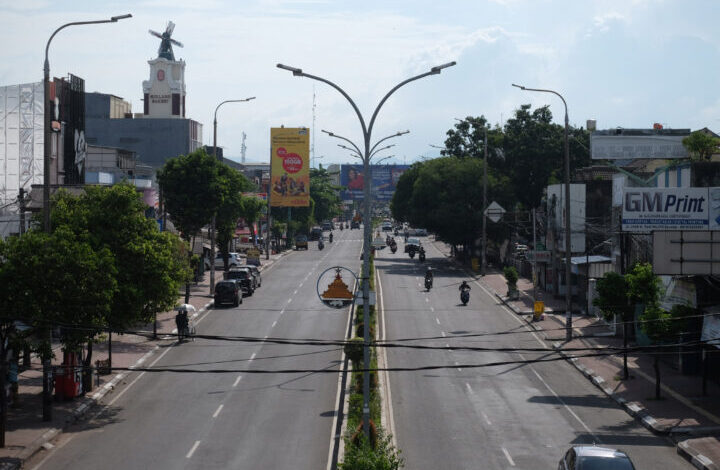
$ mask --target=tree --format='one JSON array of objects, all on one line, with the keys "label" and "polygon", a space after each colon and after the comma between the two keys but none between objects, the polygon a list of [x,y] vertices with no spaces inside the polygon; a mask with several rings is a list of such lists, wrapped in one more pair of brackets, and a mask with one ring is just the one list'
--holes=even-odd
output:
[{"label": "tree", "polygon": [[[658,304],[652,304],[646,307],[641,317],[641,327],[655,345],[659,345],[670,340],[674,339],[679,329],[679,323],[676,316],[677,312],[674,308],[671,312],[663,310]],[[652,352],[653,356],[653,366],[655,374],[655,399],[661,399],[661,378],[659,364],[659,359],[662,349],[657,349]]]},{"label": "tree", "polygon": [[691,156],[703,160],[709,160],[713,154],[720,151],[720,139],[706,134],[701,131],[696,131],[683,139],[682,143],[689,152],[690,152]]},{"label": "tree", "polygon": [[253,186],[246,177],[226,164],[218,162],[217,169],[218,184],[221,200],[217,209],[215,220],[216,238],[223,257],[225,271],[229,269],[228,262],[228,249],[229,243],[233,238],[238,219],[242,217],[244,213],[244,205],[246,200],[251,198],[242,198],[242,192],[251,190]]},{"label": "tree", "polygon": [[596,288],[597,290],[597,297],[593,299],[593,304],[602,310],[604,318],[609,321],[612,321],[614,317],[620,318],[623,325],[623,376],[626,381],[629,377],[627,358],[628,336],[628,329],[629,323],[633,321],[633,316],[634,310],[630,304],[629,293],[629,286],[624,276],[614,272],[608,272],[601,278],[597,280]]},{"label": "tree", "polygon": [[[223,200],[222,182],[219,176],[221,162],[206,153],[202,148],[197,151],[168,160],[158,172],[157,176],[159,184],[162,188],[165,206],[170,218],[181,233],[182,237],[192,246],[187,255],[191,258],[194,245],[194,239],[204,226],[210,224]],[[185,301],[189,302],[190,286],[189,277],[186,284]]]},{"label": "tree", "polygon": [[315,222],[319,222],[331,219],[341,214],[341,201],[339,195],[340,187],[333,184],[330,175],[323,167],[316,169],[310,168],[310,196],[314,202],[314,210],[313,217]]},{"label": "tree", "polygon": [[[190,277],[184,246],[177,237],[167,232],[159,232],[155,221],[144,216],[146,207],[134,187],[128,184],[121,184],[110,187],[87,186],[83,195],[74,196],[65,191],[58,192],[51,214],[53,231],[69,230],[79,242],[86,242],[96,251],[106,250],[112,255],[112,263],[107,267],[115,266],[114,278],[117,285],[117,291],[112,300],[111,308],[102,319],[103,327],[112,332],[122,331],[139,323],[151,321],[156,313],[171,309],[177,301],[178,288]],[[90,340],[85,364],[89,369],[92,353],[92,343]]]}]

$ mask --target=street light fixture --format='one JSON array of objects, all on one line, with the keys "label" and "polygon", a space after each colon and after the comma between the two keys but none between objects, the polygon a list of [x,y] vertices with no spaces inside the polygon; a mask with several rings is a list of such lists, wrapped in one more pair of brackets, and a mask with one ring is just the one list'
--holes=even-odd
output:
[{"label": "street light fixture", "polygon": [[[43,131],[44,141],[43,172],[44,172],[43,189],[43,227],[45,232],[50,233],[50,160],[52,151],[51,138],[52,133],[51,128],[51,107],[49,103],[50,91],[50,72],[48,55],[51,42],[57,33],[63,29],[70,26],[107,23],[114,23],[121,19],[132,18],[131,14],[112,16],[110,19],[89,21],[71,22],[58,27],[52,34],[48,40],[46,45],[43,71],[44,73],[43,81],[44,91],[44,127]],[[44,420],[52,419],[46,417],[44,413]]]},{"label": "street light fixture", "polygon": [[[121,19],[132,18],[131,14],[114,16],[107,20],[102,20],[71,22],[58,27],[52,34],[46,44],[43,70],[44,74],[43,79],[44,92],[43,97],[44,118],[43,135],[44,140],[43,163],[43,228],[46,233],[50,233],[51,228],[50,223],[50,162],[52,150],[51,135],[52,135],[51,126],[50,83],[50,72],[48,55],[51,42],[57,33],[63,29],[70,26],[106,23],[114,23]],[[52,406],[50,364],[50,357],[43,357],[43,421],[52,421]],[[3,430],[0,443],[4,446],[4,422],[2,422]]]},{"label": "street light fixture", "polygon": [[[215,246],[216,238],[215,234],[216,228],[216,216],[213,215],[211,226],[211,252],[210,275],[209,295],[214,295],[215,279]],[[219,109],[223,104],[230,103],[246,102],[255,99],[255,97],[251,97],[243,99],[226,100],[218,104],[214,111],[213,130],[213,158],[217,160],[217,114]],[[186,303],[189,302],[189,298],[186,294]]]},{"label": "street light fixture", "polygon": [[[278,68],[292,72],[294,76],[305,77],[325,83],[333,88],[345,97],[354,110],[360,122],[363,134],[364,144],[364,153],[356,145],[347,139],[328,132],[330,136],[337,137],[348,142],[354,147],[358,154],[363,156],[364,178],[364,199],[363,268],[361,277],[363,289],[363,307],[368,310],[370,293],[369,289],[370,271],[370,242],[372,233],[371,220],[371,189],[370,166],[371,155],[376,146],[385,139],[381,140],[371,147],[372,130],[379,111],[388,98],[401,87],[413,81],[432,75],[439,74],[443,69],[456,65],[455,61],[433,67],[427,72],[409,78],[401,82],[391,89],[380,101],[373,113],[368,125],[356,104],[344,90],[331,81],[321,77],[305,73],[299,68],[289,66],[282,64],[277,64]],[[364,341],[363,402],[363,427],[366,435],[369,439],[369,370],[370,366],[369,343],[369,321],[365,321],[363,335]],[[394,136],[403,135],[398,133]]]},{"label": "street light fixture", "polygon": [[565,111],[564,128],[564,174],[565,196],[565,206],[564,210],[565,218],[565,254],[566,288],[566,341],[572,340],[571,281],[571,241],[570,194],[570,174],[568,129],[569,125],[567,103],[561,94],[553,90],[530,88],[515,84],[511,85],[525,91],[530,91],[550,93],[559,97],[563,102]]}]

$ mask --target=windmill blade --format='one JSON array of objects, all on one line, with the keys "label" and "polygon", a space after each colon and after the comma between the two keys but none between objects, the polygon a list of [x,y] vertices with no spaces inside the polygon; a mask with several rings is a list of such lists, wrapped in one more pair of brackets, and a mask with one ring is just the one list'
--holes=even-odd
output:
[{"label": "windmill blade", "polygon": [[169,39],[171,43],[178,46],[179,47],[184,47],[182,43],[174,39],[171,38]]},{"label": "windmill blade", "polygon": [[152,30],[148,30],[150,34],[157,37],[162,39],[162,35],[161,34],[157,32]]},{"label": "windmill blade", "polygon": [[166,33],[169,35],[172,35],[175,25],[172,21],[169,21],[166,29]]}]

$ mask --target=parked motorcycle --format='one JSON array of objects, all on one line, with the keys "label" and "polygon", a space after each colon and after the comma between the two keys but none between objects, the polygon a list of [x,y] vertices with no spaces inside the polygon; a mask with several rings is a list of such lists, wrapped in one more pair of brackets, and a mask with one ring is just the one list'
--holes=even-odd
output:
[{"label": "parked motorcycle", "polygon": [[464,306],[469,302],[469,294],[470,288],[466,288],[461,290],[460,297],[461,301]]}]

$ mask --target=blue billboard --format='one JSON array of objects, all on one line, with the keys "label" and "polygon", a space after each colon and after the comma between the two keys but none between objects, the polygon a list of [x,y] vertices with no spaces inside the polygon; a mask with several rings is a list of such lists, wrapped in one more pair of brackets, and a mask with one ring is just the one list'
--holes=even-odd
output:
[{"label": "blue billboard", "polygon": [[[394,193],[397,182],[402,174],[411,166],[408,165],[370,165],[371,179],[371,188],[374,200],[379,201],[390,201]],[[363,200],[364,177],[363,165],[341,165],[340,180],[340,185],[344,188],[341,192],[341,198],[344,200]]]}]

